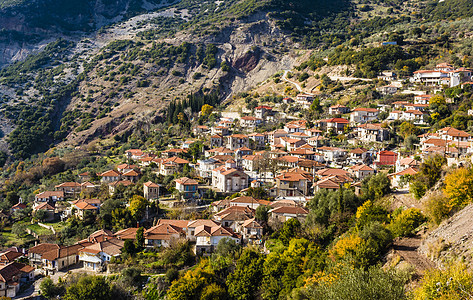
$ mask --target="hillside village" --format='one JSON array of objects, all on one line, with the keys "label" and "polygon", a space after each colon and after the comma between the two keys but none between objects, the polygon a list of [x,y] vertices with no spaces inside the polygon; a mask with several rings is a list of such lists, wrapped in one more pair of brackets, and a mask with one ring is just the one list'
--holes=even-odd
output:
[{"label": "hillside village", "polygon": [[[147,149],[127,149],[112,168],[99,172],[76,172],[72,181],[62,181],[50,190],[37,190],[32,203],[26,203],[21,199],[7,211],[2,211],[2,218],[9,220],[31,207],[31,213],[39,226],[54,233],[54,224],[66,222],[70,218],[81,220],[99,217],[105,198],[133,189],[141,191],[142,207],[135,226],[97,230],[84,239],[63,244],[54,239],[54,235],[42,236],[32,232],[37,239],[31,248],[11,247],[0,252],[0,296],[15,297],[23,285],[34,280],[36,274],[49,275],[75,267],[90,272],[110,272],[108,265],[117,261],[138,238],[142,247],[151,249],[172,247],[179,239],[191,242],[193,253],[199,257],[211,256],[222,239],[232,239],[236,244],[251,245],[265,249],[265,232],[269,226],[277,229],[290,219],[297,219],[303,224],[310,211],[308,203],[318,192],[352,190],[359,196],[366,181],[377,174],[388,177],[391,189],[409,191],[409,180],[415,176],[424,160],[435,155],[445,157],[449,166],[467,164],[473,152],[473,141],[470,133],[451,127],[430,130],[429,121],[433,116],[432,108],[440,101],[448,102],[441,96],[443,87],[458,87],[465,89],[472,85],[471,70],[441,63],[432,70],[417,70],[408,81],[419,89],[405,91],[393,72],[383,72],[378,78],[390,84],[378,87],[377,91],[384,95],[407,94],[409,100],[374,106],[347,106],[335,103],[324,107],[319,120],[309,120],[291,117],[281,109],[282,104],[300,110],[322,109],[315,106],[317,95],[302,93],[293,98],[285,96],[279,104],[271,106],[266,102],[242,113],[239,118],[225,117],[226,111],[216,112],[207,104],[209,111],[200,113],[214,114],[213,122],[193,124],[192,135],[162,151]],[[399,132],[394,132],[392,123],[404,124],[417,134],[410,145],[393,144],[392,141]],[[189,218],[190,214],[166,214],[165,210],[197,211],[200,218]],[[258,215],[257,211],[267,213],[267,220]],[[126,207],[137,205],[129,202]]]},{"label": "hillside village", "polygon": [[222,0],[142,0],[100,1],[78,0],[0,0],[0,189],[0,300],[22,299],[111,300],[267,300],[351,299],[406,300],[472,299],[473,291],[473,98],[473,9],[470,0],[367,0]]}]

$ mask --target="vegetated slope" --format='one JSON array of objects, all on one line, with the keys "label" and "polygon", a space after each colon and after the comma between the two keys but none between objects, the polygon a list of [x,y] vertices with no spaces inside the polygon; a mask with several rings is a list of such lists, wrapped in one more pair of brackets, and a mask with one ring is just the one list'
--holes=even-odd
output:
[{"label": "vegetated slope", "polygon": [[440,265],[451,260],[463,260],[472,267],[473,265],[473,249],[471,246],[473,242],[473,228],[471,225],[471,221],[473,217],[473,204],[470,204],[450,218],[442,222],[439,227],[432,231],[424,240],[419,248],[420,252],[429,257],[438,264]]},{"label": "vegetated slope", "polygon": [[473,17],[473,2],[469,0],[447,0],[445,1],[432,1],[428,2],[423,12],[424,17],[428,20],[438,21],[439,20],[456,20],[454,19]]},{"label": "vegetated slope", "polygon": [[[357,44],[365,37],[400,22],[410,22],[410,18],[400,17],[413,8],[397,3],[393,6],[382,1],[371,3],[369,7],[355,0],[320,1],[240,0],[205,2],[194,0],[183,0],[169,8],[136,16],[128,20],[94,32],[101,20],[113,21],[112,15],[117,20],[130,12],[136,13],[151,2],[128,1],[118,17],[119,10],[113,11],[113,5],[106,8],[94,7],[106,2],[87,2],[77,10],[86,14],[91,11],[97,14],[86,25],[81,18],[66,14],[78,26],[69,29],[58,23],[53,26],[64,34],[69,30],[92,30],[90,35],[73,34],[74,45],[59,45],[62,55],[56,55],[50,48],[8,68],[0,74],[0,80],[4,85],[2,91],[2,109],[5,117],[14,122],[0,122],[0,128],[9,134],[10,150],[18,157],[27,157],[62,141],[71,145],[86,143],[96,138],[120,133],[142,122],[158,122],[165,112],[167,103],[172,100],[185,98],[188,94],[198,91],[206,92],[218,90],[223,100],[233,93],[251,88],[280,70],[293,68],[298,49],[329,48],[350,40],[350,44]],[[30,6],[25,2],[4,9],[16,9],[22,5]],[[35,16],[21,24],[34,24]],[[154,5],[163,5],[170,2],[153,1]],[[66,7],[61,5],[58,11],[52,10],[53,15]],[[392,13],[385,17],[387,11],[393,7]],[[42,32],[40,25],[35,31]],[[52,16],[49,25],[55,22]],[[38,5],[44,2],[32,1]],[[80,5],[74,1],[71,5]]]},{"label": "vegetated slope", "polygon": [[[220,4],[212,3],[196,6],[196,1],[190,0],[172,8],[135,17],[125,22],[115,25],[74,43],[57,42],[47,47],[43,51],[6,68],[0,73],[2,103],[2,112],[8,121],[2,128],[8,136],[11,151],[16,157],[25,158],[32,154],[44,151],[51,145],[67,137],[68,144],[85,143],[96,137],[119,133],[141,122],[159,121],[159,117],[170,100],[198,91],[220,90],[223,96],[233,90],[232,83],[249,80],[250,85],[268,77],[281,68],[292,68],[292,59],[283,59],[285,49],[269,53],[282,45],[290,46],[291,42],[261,13],[244,20],[222,18],[222,27],[201,26],[192,20],[198,18],[203,23],[220,16]],[[228,10],[222,10],[221,14],[228,15]],[[228,1],[233,4],[242,3],[238,1]],[[248,85],[241,83],[240,89]]]}]

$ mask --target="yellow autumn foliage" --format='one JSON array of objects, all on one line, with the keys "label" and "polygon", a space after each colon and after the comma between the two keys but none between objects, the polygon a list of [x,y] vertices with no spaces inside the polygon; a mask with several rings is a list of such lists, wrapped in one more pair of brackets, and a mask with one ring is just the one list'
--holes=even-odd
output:
[{"label": "yellow autumn foliage", "polygon": [[465,264],[461,263],[455,263],[450,265],[444,270],[435,269],[426,271],[423,279],[419,287],[414,291],[413,300],[424,300],[437,299],[447,300],[473,299],[473,275]]},{"label": "yellow autumn foliage", "polygon": [[444,181],[445,185],[444,191],[447,196],[449,200],[449,205],[451,209],[464,206],[472,202],[473,198],[473,174],[472,170],[464,168],[460,168],[455,170],[446,176]]},{"label": "yellow autumn foliage", "polygon": [[348,254],[352,254],[356,252],[363,245],[364,241],[358,234],[354,233],[353,233],[344,237],[337,241],[335,245],[329,250],[329,255],[334,259],[338,259],[343,258]]},{"label": "yellow autumn foliage", "polygon": [[356,214],[356,218],[359,219],[363,216],[363,214],[373,206],[373,204],[371,200],[369,200],[365,202],[359,207],[358,208]]}]

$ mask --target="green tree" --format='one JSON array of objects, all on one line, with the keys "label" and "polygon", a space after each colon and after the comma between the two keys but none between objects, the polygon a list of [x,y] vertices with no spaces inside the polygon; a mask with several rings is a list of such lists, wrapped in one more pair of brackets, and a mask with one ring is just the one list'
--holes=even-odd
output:
[{"label": "green tree", "polygon": [[131,240],[127,240],[129,239],[125,240],[124,245],[121,252],[126,255],[130,256],[134,256],[135,255],[137,251],[135,243]]},{"label": "green tree", "polygon": [[320,99],[317,97],[315,97],[315,98],[310,106],[310,110],[314,112],[321,112],[322,110],[322,108],[320,104]]},{"label": "green tree", "polygon": [[361,193],[363,199],[377,199],[391,192],[390,181],[386,174],[382,173],[378,173],[378,174],[370,176],[364,179],[362,183]]},{"label": "green tree", "polygon": [[258,206],[255,212],[255,219],[258,221],[265,223],[268,221],[268,213],[271,208],[270,206],[269,206],[262,205]]},{"label": "green tree", "polygon": [[230,256],[234,256],[235,253],[240,249],[240,245],[237,244],[234,239],[228,238],[223,238],[218,242],[215,253],[218,255],[225,257]]},{"label": "green tree", "polygon": [[141,251],[143,248],[145,242],[144,233],[144,229],[145,228],[141,227],[136,231],[135,242],[135,246],[137,250],[137,251]]},{"label": "green tree", "polygon": [[26,231],[27,225],[26,223],[21,223],[17,222],[12,225],[12,227],[11,232],[20,238],[26,235]]},{"label": "green tree", "polygon": [[300,234],[301,229],[301,225],[300,221],[296,218],[291,218],[285,222],[279,233],[279,239],[285,246],[289,245],[290,240],[296,237]]},{"label": "green tree", "polygon": [[139,220],[142,216],[145,211],[147,206],[149,203],[144,197],[137,195],[133,195],[132,200],[131,198],[129,209],[132,216],[135,220]]},{"label": "green tree", "polygon": [[214,274],[212,270],[208,266],[208,260],[202,260],[196,267],[186,272],[184,276],[183,276],[177,280],[174,280],[169,289],[167,295],[168,299],[191,300],[199,299],[202,293],[205,286],[211,285],[214,281]]},{"label": "green tree", "polygon": [[19,199],[19,197],[17,193],[13,191],[8,191],[5,198],[10,204],[10,206],[12,206],[18,203]]},{"label": "green tree", "polygon": [[200,300],[224,300],[229,299],[228,295],[225,289],[215,283],[206,286],[203,290],[201,295]]},{"label": "green tree", "polygon": [[431,156],[427,157],[421,165],[420,164],[419,172],[412,177],[410,185],[410,190],[418,200],[424,195],[426,191],[435,185],[442,175],[442,166],[446,163],[446,159],[442,156],[438,154]]},{"label": "green tree", "polygon": [[34,217],[41,222],[43,222],[47,219],[48,215],[47,211],[45,210],[40,209],[35,212]]},{"label": "green tree", "polygon": [[398,215],[396,217],[393,221],[388,227],[396,237],[403,236],[407,236],[413,234],[415,229],[427,220],[419,209],[414,208],[410,208],[403,211]]},{"label": "green tree", "polygon": [[228,292],[233,299],[240,300],[256,299],[258,288],[262,279],[263,273],[263,267],[264,257],[258,250],[250,248],[246,248],[241,255],[236,264],[235,271],[228,276],[226,282],[228,288]]},{"label": "green tree", "polygon": [[61,286],[59,286],[55,285],[53,281],[50,277],[47,277],[41,282],[40,287],[40,292],[42,296],[48,299],[52,299],[55,298],[63,292],[63,290]]},{"label": "green tree", "polygon": [[204,116],[209,116],[213,111],[214,107],[210,105],[206,104],[204,104],[201,109],[201,114]]},{"label": "green tree", "polygon": [[113,298],[112,287],[108,281],[102,276],[87,276],[79,279],[77,283],[73,284],[68,287],[64,296],[64,299],[69,300],[81,300],[85,299],[92,300],[112,300]]}]

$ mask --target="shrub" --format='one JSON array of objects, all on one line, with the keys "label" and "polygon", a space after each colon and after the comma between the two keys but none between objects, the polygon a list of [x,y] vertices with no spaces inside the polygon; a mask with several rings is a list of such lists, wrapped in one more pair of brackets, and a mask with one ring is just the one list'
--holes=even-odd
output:
[{"label": "shrub", "polygon": [[445,299],[471,299],[471,295],[473,294],[473,276],[471,272],[469,272],[468,267],[462,263],[456,263],[448,266],[446,270],[432,269],[425,272],[424,277],[419,287],[414,292],[414,300]]},{"label": "shrub", "polygon": [[449,199],[449,204],[451,208],[460,208],[472,202],[473,196],[473,173],[471,169],[459,168],[448,174],[445,178],[445,186],[444,190]]},{"label": "shrub", "polygon": [[329,280],[313,286],[309,287],[307,291],[304,299],[324,299],[329,300],[334,299],[367,299],[390,300],[398,300],[407,298],[405,292],[404,287],[407,277],[392,270],[385,271],[378,267],[373,266],[366,270],[362,269],[354,269],[347,267],[342,270],[335,280]]},{"label": "shrub", "polygon": [[414,234],[414,230],[424,222],[427,221],[425,217],[419,209],[413,208],[409,208],[409,209],[402,211],[392,222],[389,226],[389,228],[395,236],[406,236]]},{"label": "shrub", "polygon": [[449,200],[443,193],[439,193],[430,196],[424,204],[425,211],[430,220],[436,224],[440,224],[444,219],[448,218],[449,214],[451,210],[449,204]]}]

